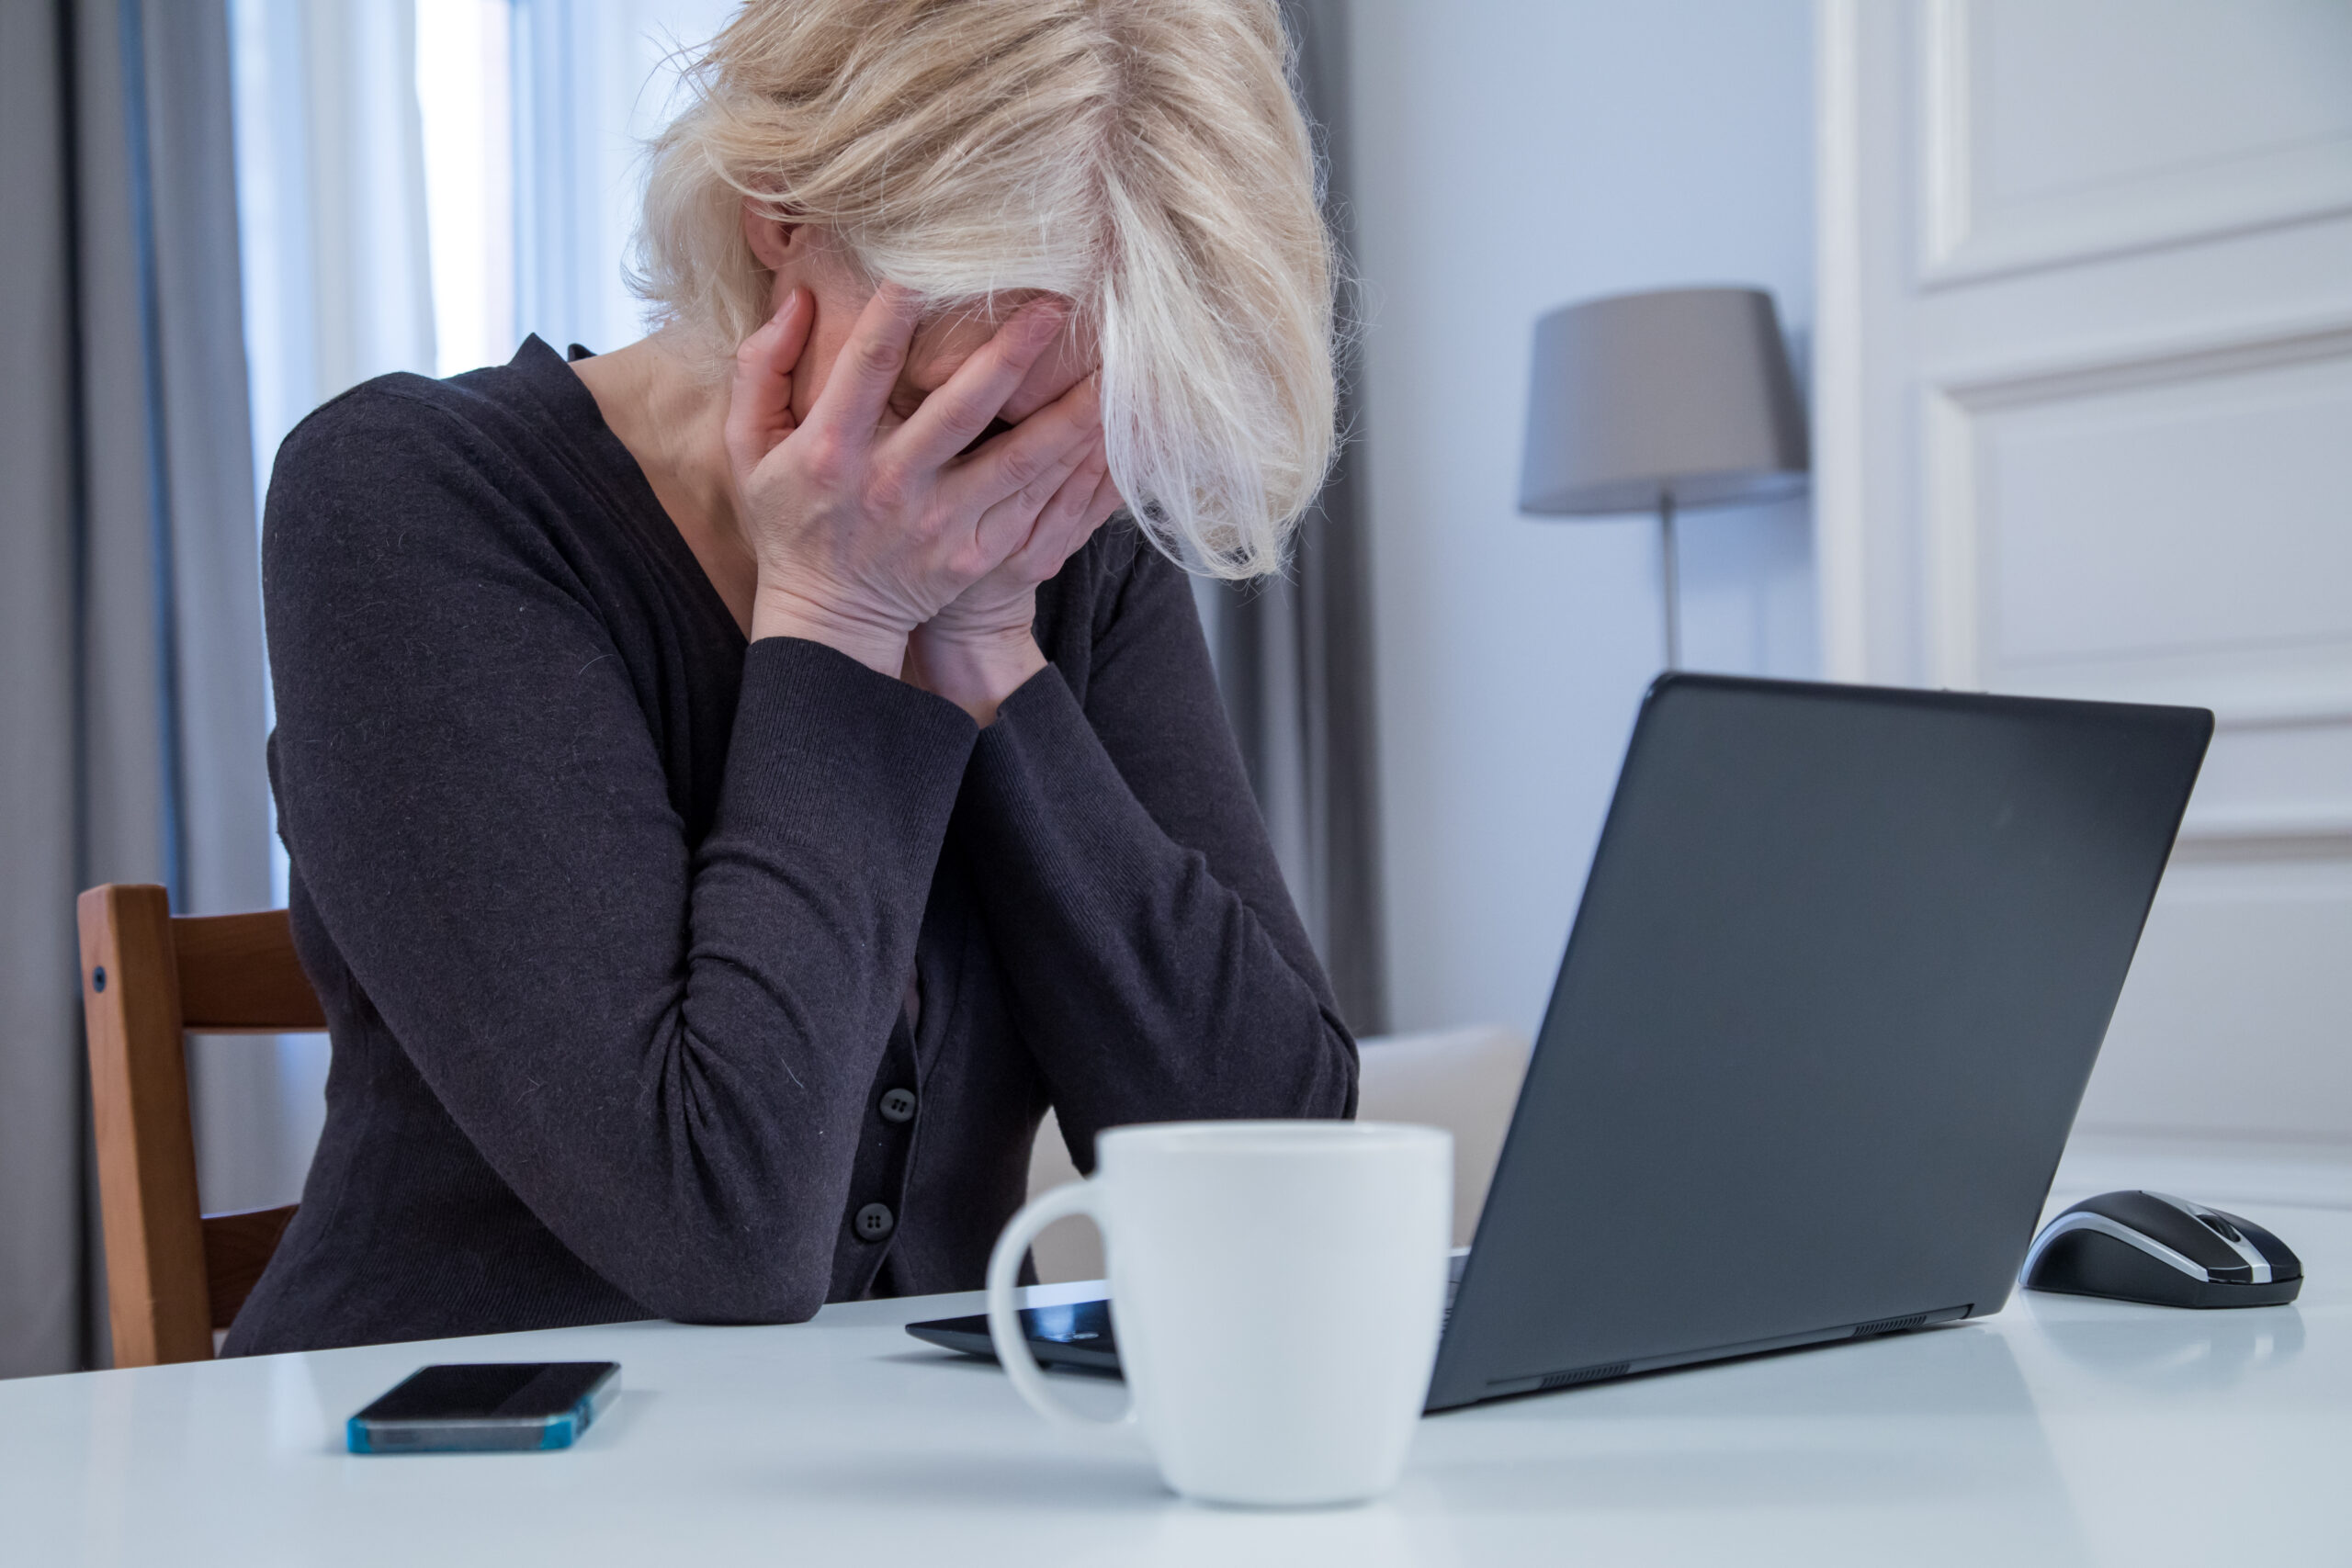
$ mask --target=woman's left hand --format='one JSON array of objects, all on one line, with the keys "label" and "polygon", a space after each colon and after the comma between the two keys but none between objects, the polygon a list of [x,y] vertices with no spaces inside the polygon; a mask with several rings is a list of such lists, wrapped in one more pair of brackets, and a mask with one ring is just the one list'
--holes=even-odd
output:
[{"label": "woman's left hand", "polygon": [[983,728],[993,721],[999,704],[1046,665],[1033,633],[1037,586],[1056,575],[1066,562],[1124,502],[1108,475],[1107,458],[1099,436],[1036,518],[1027,540],[910,637],[905,679],[962,705]]}]

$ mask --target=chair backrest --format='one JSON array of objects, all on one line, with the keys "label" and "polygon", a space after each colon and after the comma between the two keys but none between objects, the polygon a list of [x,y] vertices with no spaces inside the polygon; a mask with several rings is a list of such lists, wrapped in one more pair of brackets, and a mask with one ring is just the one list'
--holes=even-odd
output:
[{"label": "chair backrest", "polygon": [[77,913],[114,1363],[120,1368],[209,1359],[213,1355],[212,1329],[227,1325],[258,1278],[295,1212],[294,1206],[208,1216],[199,1213],[184,1041],[186,1032],[271,1034],[324,1030],[322,1008],[296,957],[286,911],[174,919],[162,886],[108,884],[81,894]]}]

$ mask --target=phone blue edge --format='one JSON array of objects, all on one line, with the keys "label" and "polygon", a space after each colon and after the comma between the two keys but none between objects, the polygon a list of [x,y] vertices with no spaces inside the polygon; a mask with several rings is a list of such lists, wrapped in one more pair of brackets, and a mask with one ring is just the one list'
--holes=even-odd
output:
[{"label": "phone blue edge", "polygon": [[[349,1453],[364,1455],[507,1451],[547,1451],[570,1448],[617,1395],[619,1382],[616,1366],[566,1412],[550,1416],[390,1423],[369,1422],[356,1415],[346,1420],[346,1444]],[[377,1440],[379,1427],[397,1427],[407,1440],[387,1445]]]}]

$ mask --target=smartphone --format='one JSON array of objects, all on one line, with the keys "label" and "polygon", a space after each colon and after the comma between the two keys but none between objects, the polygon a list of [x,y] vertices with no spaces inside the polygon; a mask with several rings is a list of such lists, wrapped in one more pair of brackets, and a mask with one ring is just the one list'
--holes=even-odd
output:
[{"label": "smartphone", "polygon": [[617,1394],[619,1366],[611,1362],[435,1364],[422,1368],[347,1420],[348,1450],[354,1454],[553,1450],[568,1448]]}]

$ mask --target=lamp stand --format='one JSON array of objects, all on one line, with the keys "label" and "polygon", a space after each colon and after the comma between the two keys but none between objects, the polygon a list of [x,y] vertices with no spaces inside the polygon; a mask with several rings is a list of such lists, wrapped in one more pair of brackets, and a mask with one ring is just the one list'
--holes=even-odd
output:
[{"label": "lamp stand", "polygon": [[1679,604],[1679,581],[1675,502],[1669,490],[1661,493],[1659,506],[1666,657],[1664,668],[1670,672],[1681,667]]}]

